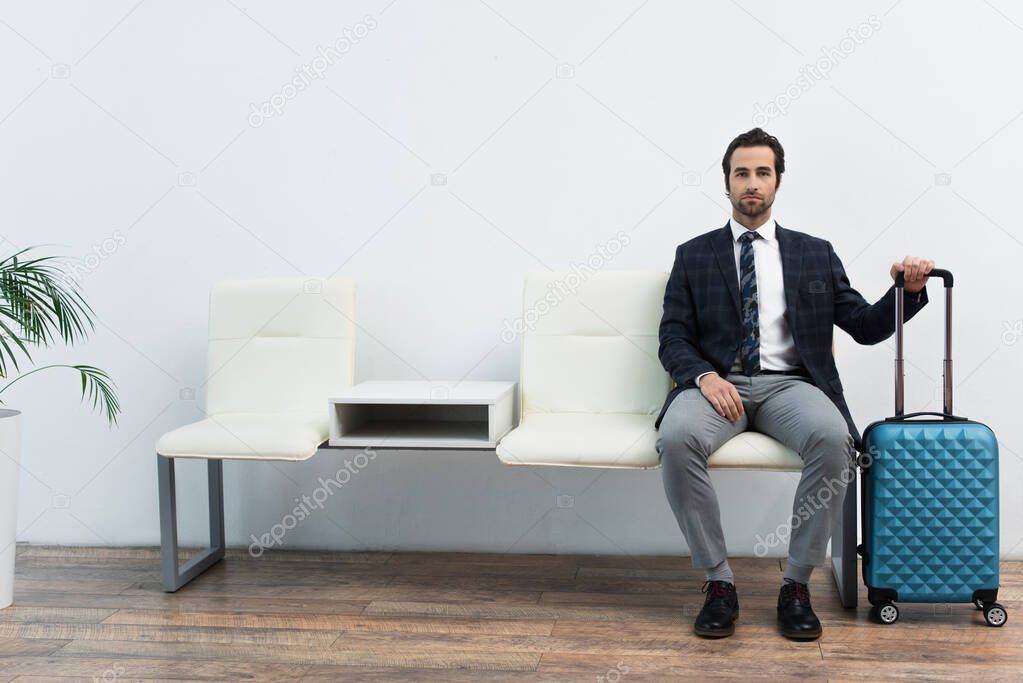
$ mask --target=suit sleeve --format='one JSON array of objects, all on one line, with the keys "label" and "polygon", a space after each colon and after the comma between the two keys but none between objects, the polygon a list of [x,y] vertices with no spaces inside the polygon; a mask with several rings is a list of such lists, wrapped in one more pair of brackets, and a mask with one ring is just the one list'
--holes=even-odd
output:
[{"label": "suit sleeve", "polygon": [[715,370],[712,364],[702,357],[698,349],[695,325],[696,315],[691,292],[685,270],[682,248],[680,245],[676,251],[674,264],[666,287],[663,306],[663,313],[659,328],[659,346],[658,355],[662,364],[678,386],[693,385],[697,375]]},{"label": "suit sleeve", "polygon": [[[828,250],[832,273],[834,296],[834,323],[852,336],[856,342],[865,345],[873,345],[885,340],[895,333],[896,323],[895,318],[896,290],[894,283],[877,302],[871,305],[852,286],[840,260],[829,241]],[[927,291],[925,286],[917,295],[904,292],[904,321],[908,321],[928,303]]]}]

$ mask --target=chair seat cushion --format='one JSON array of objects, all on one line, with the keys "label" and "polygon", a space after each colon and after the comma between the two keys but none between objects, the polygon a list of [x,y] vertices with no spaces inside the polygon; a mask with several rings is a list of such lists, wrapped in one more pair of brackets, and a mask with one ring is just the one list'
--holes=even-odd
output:
[{"label": "chair seat cushion", "polygon": [[[503,464],[583,466],[611,468],[654,468],[659,466],[659,457],[656,451],[657,432],[653,426],[656,416],[643,414],[551,413],[534,413],[526,417],[518,427],[503,437],[497,447],[497,455]],[[801,471],[802,461],[797,454],[774,439],[760,432],[746,431],[732,438],[711,455],[707,465],[711,468],[786,471]]]},{"label": "chair seat cushion", "polygon": [[658,467],[659,459],[655,447],[657,433],[653,426],[656,415],[621,413],[580,413],[534,413],[527,416],[518,427],[503,437],[497,447],[497,456],[504,464],[561,465],[603,467],[647,468]]},{"label": "chair seat cushion", "polygon": [[708,460],[708,467],[718,469],[768,470],[775,471],[801,471],[803,466],[802,459],[792,450],[766,434],[754,431],[745,431],[733,437],[715,451]]},{"label": "chair seat cushion", "polygon": [[180,458],[238,459],[301,461],[311,457],[328,437],[328,422],[326,414],[280,413],[219,413],[166,433],[157,441],[156,450],[161,456]]}]

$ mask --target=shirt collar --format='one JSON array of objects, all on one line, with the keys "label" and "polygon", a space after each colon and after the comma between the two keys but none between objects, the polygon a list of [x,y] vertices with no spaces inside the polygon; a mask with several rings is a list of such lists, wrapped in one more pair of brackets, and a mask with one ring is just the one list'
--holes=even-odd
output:
[{"label": "shirt collar", "polygon": [[[773,217],[764,224],[755,230],[757,231],[764,240],[773,245],[776,241],[776,222]],[[749,231],[746,227],[740,224],[732,218],[729,218],[729,225],[733,237],[733,241],[738,241],[739,237]]]}]

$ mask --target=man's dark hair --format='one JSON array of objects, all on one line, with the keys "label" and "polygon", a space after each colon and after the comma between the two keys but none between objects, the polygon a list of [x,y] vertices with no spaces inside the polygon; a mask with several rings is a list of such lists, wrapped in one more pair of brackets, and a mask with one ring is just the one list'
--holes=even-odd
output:
[{"label": "man's dark hair", "polygon": [[774,166],[778,185],[785,170],[784,151],[779,140],[758,127],[741,134],[731,141],[722,160],[722,165],[727,186],[729,182],[731,167],[731,157],[734,151],[740,147],[766,146],[772,149],[774,156]]}]

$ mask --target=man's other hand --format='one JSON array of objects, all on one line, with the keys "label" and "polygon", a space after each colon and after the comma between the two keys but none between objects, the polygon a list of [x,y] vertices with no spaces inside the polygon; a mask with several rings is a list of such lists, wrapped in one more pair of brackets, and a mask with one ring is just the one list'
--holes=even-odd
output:
[{"label": "man's other hand", "polygon": [[906,293],[915,294],[924,288],[928,279],[927,275],[935,266],[935,261],[907,255],[903,261],[893,263],[890,273],[894,281],[898,272],[904,272],[904,289]]},{"label": "man's other hand", "polygon": [[699,388],[702,394],[714,407],[718,414],[733,422],[738,420],[744,413],[744,407],[740,396],[735,386],[715,372],[704,376],[700,381]]}]

